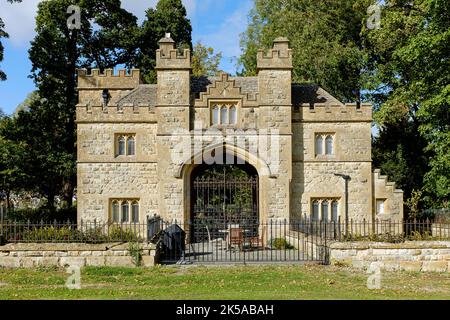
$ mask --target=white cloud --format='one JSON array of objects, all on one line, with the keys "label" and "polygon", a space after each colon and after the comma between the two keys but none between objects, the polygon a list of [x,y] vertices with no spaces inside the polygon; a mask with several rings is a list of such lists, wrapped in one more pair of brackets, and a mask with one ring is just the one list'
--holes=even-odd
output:
[{"label": "white cloud", "polygon": [[6,31],[9,33],[10,37],[9,41],[13,46],[18,47],[28,46],[30,41],[32,40],[35,34],[35,18],[37,11],[37,6],[40,0],[26,0],[26,2],[14,4],[11,4],[5,1],[0,1],[0,8],[1,16],[6,25]]},{"label": "white cloud", "polygon": [[[35,19],[37,11],[37,5],[42,0],[27,0],[22,3],[15,4],[11,4],[5,1],[0,1],[0,15],[5,23],[6,25],[6,29],[10,36],[9,43],[16,47],[27,47],[35,35]],[[122,0],[122,7],[136,15],[141,22],[144,19],[146,10],[151,7],[155,7],[158,0]],[[197,4],[195,0],[183,0],[188,12],[188,16],[194,16],[195,14]]]},{"label": "white cloud", "polygon": [[229,58],[240,56],[241,52],[239,42],[241,33],[245,31],[247,27],[247,16],[251,6],[251,2],[247,0],[242,2],[242,5],[234,12],[223,20],[222,24],[218,26],[217,30],[215,32],[206,34],[201,34],[196,37],[195,41],[199,40],[205,45],[212,47],[217,51],[221,51],[224,57]]}]

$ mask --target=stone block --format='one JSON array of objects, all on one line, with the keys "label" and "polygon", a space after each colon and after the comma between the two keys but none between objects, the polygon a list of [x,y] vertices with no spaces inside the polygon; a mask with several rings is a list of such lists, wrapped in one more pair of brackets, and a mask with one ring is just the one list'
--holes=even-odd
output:
[{"label": "stone block", "polygon": [[86,266],[99,267],[105,266],[106,264],[106,258],[102,256],[89,256],[91,257],[86,257]]},{"label": "stone block", "polygon": [[43,257],[34,257],[30,256],[28,257],[24,257],[20,258],[20,263],[21,267],[30,269],[35,268],[41,266]]},{"label": "stone block", "polygon": [[60,266],[64,267],[73,266],[77,266],[81,267],[85,266],[86,262],[86,258],[84,257],[61,257],[59,262]]},{"label": "stone block", "polygon": [[422,271],[425,272],[447,272],[448,270],[448,262],[446,261],[424,261],[423,264]]},{"label": "stone block", "polygon": [[399,264],[400,269],[404,271],[415,272],[420,272],[422,267],[422,262],[418,261],[400,261]]},{"label": "stone block", "polygon": [[132,258],[129,256],[107,256],[105,261],[105,265],[107,266],[116,267],[135,267],[134,263],[132,262]]},{"label": "stone block", "polygon": [[42,252],[38,251],[19,251],[18,253],[17,251],[17,256],[20,257],[37,257],[42,256]]},{"label": "stone block", "polygon": [[129,253],[127,251],[121,250],[114,250],[113,253],[114,256],[127,256]]},{"label": "stone block", "polygon": [[9,268],[20,268],[20,260],[18,259],[20,258],[8,256],[10,257],[0,257],[0,267]]},{"label": "stone block", "polygon": [[389,272],[396,271],[397,271],[401,270],[400,263],[401,262],[393,261],[386,261],[382,263],[382,269]]},{"label": "stone block", "polygon": [[60,258],[56,257],[43,257],[40,261],[42,267],[49,267],[60,266],[59,262]]},{"label": "stone block", "polygon": [[155,266],[155,257],[153,256],[143,256],[142,259],[142,266],[145,267],[151,267]]}]

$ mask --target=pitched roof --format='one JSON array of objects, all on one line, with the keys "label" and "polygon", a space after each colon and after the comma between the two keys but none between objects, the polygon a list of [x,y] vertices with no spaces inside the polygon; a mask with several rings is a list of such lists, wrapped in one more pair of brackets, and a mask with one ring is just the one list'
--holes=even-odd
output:
[{"label": "pitched roof", "polygon": [[140,84],[137,88],[133,90],[127,95],[120,99],[117,104],[120,108],[126,104],[132,104],[136,106],[140,105],[144,105],[155,106],[157,102],[157,85],[153,84],[148,85],[144,84]]},{"label": "pitched roof", "polygon": [[[317,104],[334,105],[343,105],[340,101],[334,97],[329,93],[317,85],[309,84],[292,84],[292,103],[294,107],[298,107],[304,104],[311,105]],[[118,101],[118,105],[122,106],[126,104],[155,106],[157,98],[157,85],[153,84],[149,85],[142,84],[127,95]],[[259,90],[258,87],[258,77],[230,77],[230,79],[235,81],[235,85],[241,88],[241,92],[245,94],[257,94]],[[209,85],[220,79],[219,77],[191,77],[191,93],[198,97],[201,92],[206,92]]]},{"label": "pitched roof", "polygon": [[304,104],[312,105],[316,104],[337,105],[342,105],[342,103],[322,88],[317,85],[309,84],[292,84],[292,103],[294,107],[298,107]]}]

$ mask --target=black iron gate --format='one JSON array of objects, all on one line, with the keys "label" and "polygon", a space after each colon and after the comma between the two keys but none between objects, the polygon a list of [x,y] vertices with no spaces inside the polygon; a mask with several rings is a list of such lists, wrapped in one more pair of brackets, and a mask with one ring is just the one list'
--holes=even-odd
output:
[{"label": "black iron gate", "polygon": [[[223,176],[201,177],[196,178],[193,182],[192,205],[191,242],[195,243],[207,240],[213,240],[222,237],[221,231],[225,225],[232,224],[237,225],[252,224],[256,224],[258,220],[258,179],[255,177],[227,177],[225,171]],[[201,226],[206,225],[217,226],[210,228],[206,234]],[[205,235],[210,238],[205,240]],[[217,223],[219,220],[222,224]]]},{"label": "black iron gate", "polygon": [[[305,262],[328,263],[328,251],[326,239],[329,224],[321,222],[309,221],[299,221],[273,220],[265,222],[246,220],[235,221],[231,223],[222,219],[198,218],[190,221],[185,225],[185,229],[173,222],[163,224],[161,236],[158,245],[160,262],[164,264],[186,264],[197,263],[201,264],[220,263],[241,263],[245,264],[256,263]],[[185,230],[195,230],[195,236],[191,241],[186,237]]]}]

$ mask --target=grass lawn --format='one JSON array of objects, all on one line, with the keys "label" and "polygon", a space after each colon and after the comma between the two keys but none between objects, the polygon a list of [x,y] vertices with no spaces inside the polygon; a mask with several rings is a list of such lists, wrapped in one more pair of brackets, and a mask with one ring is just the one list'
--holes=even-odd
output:
[{"label": "grass lawn", "polygon": [[298,266],[247,266],[225,267],[157,267],[150,269],[104,268],[83,268],[81,290],[69,290],[64,286],[68,275],[64,270],[52,269],[18,270],[0,269],[0,299],[162,299],[166,300],[211,299],[223,300],[234,299],[266,299],[270,300],[285,299],[292,300],[309,299],[450,299],[450,274],[388,273],[382,273],[382,290],[367,290],[367,273],[342,267],[307,265]]}]

